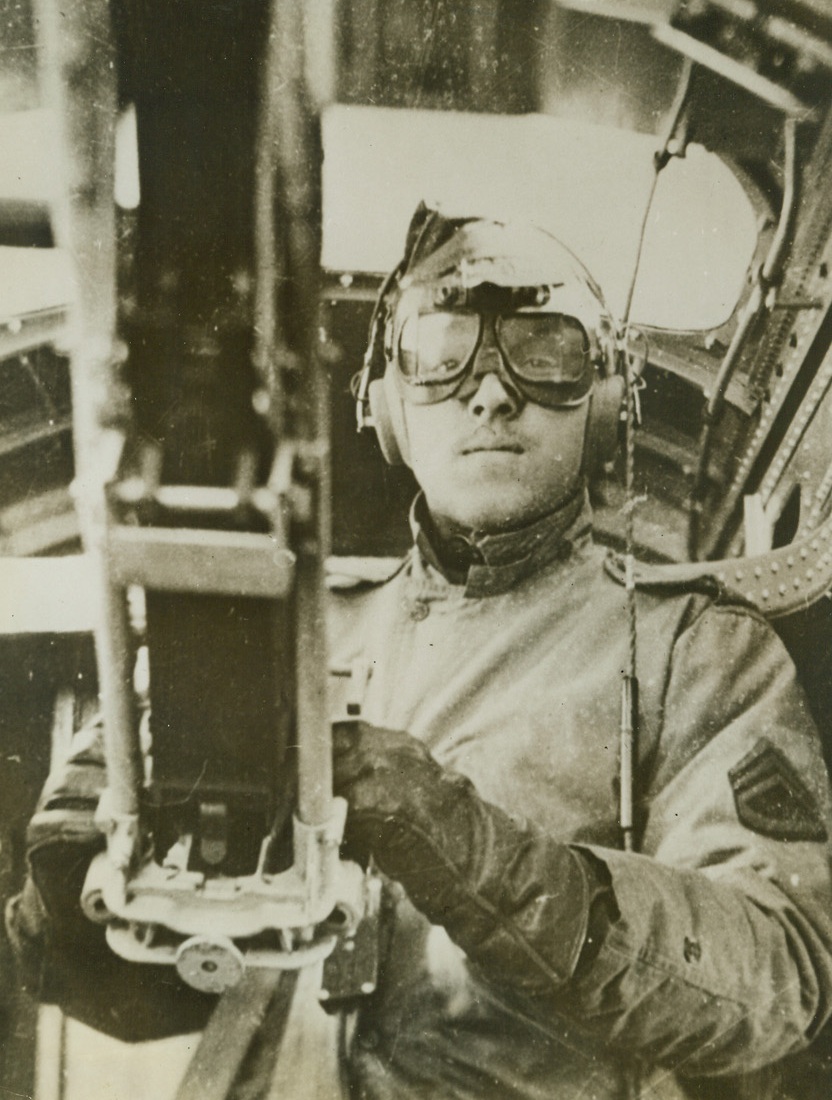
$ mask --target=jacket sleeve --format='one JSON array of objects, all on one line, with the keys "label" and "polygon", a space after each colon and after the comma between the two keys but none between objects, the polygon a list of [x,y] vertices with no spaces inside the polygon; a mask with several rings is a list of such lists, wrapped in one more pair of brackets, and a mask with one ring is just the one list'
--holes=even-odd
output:
[{"label": "jacket sleeve", "polygon": [[104,847],[104,839],[94,821],[96,805],[106,780],[101,722],[96,721],[76,734],[71,756],[50,773],[26,835],[28,872],[22,892],[8,902],[5,915],[7,933],[17,958],[19,979],[28,992],[42,1002],[58,1004],[67,1015],[122,1041],[138,1041],[165,1037],[203,1027],[215,1000],[183,985],[170,967],[131,963],[116,956],[107,945],[102,927],[89,921],[80,908],[81,891],[91,858]]},{"label": "jacket sleeve", "polygon": [[785,648],[766,624],[740,608],[709,607],[677,637],[667,675],[658,748],[643,799],[646,815],[641,854],[587,847],[609,872],[617,911],[592,954],[580,962],[565,999],[569,1015],[594,1034],[687,1076],[744,1073],[801,1048],[812,1038],[832,1010],[832,901],[827,842],[829,822],[828,780],[818,738]]}]

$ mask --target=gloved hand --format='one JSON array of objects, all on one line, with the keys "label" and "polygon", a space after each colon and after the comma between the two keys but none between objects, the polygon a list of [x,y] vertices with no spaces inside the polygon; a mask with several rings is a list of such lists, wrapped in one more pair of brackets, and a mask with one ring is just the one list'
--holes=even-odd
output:
[{"label": "gloved hand", "polygon": [[22,893],[10,901],[6,910],[7,933],[16,955],[24,984],[37,997],[44,992],[45,962],[49,952],[64,943],[83,942],[90,932],[79,906],[80,892],[91,858],[104,847],[104,839],[95,824],[94,817],[99,797],[106,783],[100,723],[95,722],[78,734],[72,757],[49,776],[26,834],[28,874]]},{"label": "gloved hand", "polygon": [[592,861],[483,800],[468,779],[442,768],[419,741],[409,735],[356,722],[339,722],[333,726],[334,790],[349,803],[345,837],[348,853],[359,860],[373,856],[380,870],[403,886],[412,902],[433,924],[441,925],[488,979],[511,990],[536,996],[554,992],[571,978],[583,948],[594,903],[610,894],[609,887]]},{"label": "gloved hand", "polygon": [[129,1041],[157,1038],[202,1028],[215,1000],[182,985],[172,967],[128,963],[114,954],[105,941],[104,928],[86,919],[79,902],[87,870],[94,855],[104,848],[104,839],[93,819],[106,780],[100,724],[94,724],[76,735],[73,756],[49,777],[27,831],[28,876],[23,889],[6,907],[6,930],[17,960],[20,979],[31,994],[45,1002],[58,1004],[69,1015],[116,1038]]}]

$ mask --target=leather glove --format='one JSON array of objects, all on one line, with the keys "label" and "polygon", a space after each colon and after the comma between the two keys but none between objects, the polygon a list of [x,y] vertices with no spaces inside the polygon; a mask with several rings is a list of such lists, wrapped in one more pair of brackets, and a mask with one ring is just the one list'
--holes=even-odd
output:
[{"label": "leather glove", "polygon": [[28,875],[22,892],[6,906],[6,930],[15,954],[21,983],[40,1001],[57,1004],[68,1014],[96,1029],[126,1041],[155,1039],[203,1027],[216,1000],[182,985],[172,967],[129,963],[115,955],[107,945],[102,927],[89,921],[80,908],[80,896],[90,861],[105,845],[93,818],[106,780],[100,724],[95,724],[76,734],[73,756],[48,779],[27,832]]},{"label": "leather glove", "polygon": [[516,992],[540,996],[557,990],[572,977],[586,940],[593,904],[611,892],[595,862],[481,799],[469,780],[440,766],[419,741],[409,735],[356,722],[337,722],[333,728],[335,791],[349,803],[345,838],[349,855],[364,861],[371,855],[383,873],[402,884],[412,902],[433,924],[441,925],[490,981]]},{"label": "leather glove", "polygon": [[104,839],[94,822],[95,809],[106,782],[100,724],[94,723],[78,734],[73,756],[49,775],[26,833],[28,873],[22,892],[8,903],[6,914],[7,931],[16,954],[25,985],[36,995],[43,994],[46,955],[64,943],[83,942],[90,930],[79,906],[80,893],[90,860],[104,847]]}]

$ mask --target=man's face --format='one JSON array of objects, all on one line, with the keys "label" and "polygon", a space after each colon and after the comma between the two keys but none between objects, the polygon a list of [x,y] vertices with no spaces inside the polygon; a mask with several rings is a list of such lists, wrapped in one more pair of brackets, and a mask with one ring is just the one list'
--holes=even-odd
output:
[{"label": "man's face", "polygon": [[430,405],[403,404],[410,449],[410,464],[440,530],[468,529],[491,533],[522,526],[557,508],[579,484],[587,416],[588,402],[572,407],[549,409],[526,400],[513,385],[495,357],[488,359],[489,349],[481,349],[472,377],[456,397]]}]

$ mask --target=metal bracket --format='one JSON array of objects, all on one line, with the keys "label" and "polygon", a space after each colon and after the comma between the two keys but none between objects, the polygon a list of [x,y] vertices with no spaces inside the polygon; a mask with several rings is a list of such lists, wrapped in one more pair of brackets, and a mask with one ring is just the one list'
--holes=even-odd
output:
[{"label": "metal bracket", "polygon": [[[106,817],[107,798],[99,815],[108,836],[108,851],[93,859],[82,893],[82,906],[89,919],[108,925],[107,940],[116,953],[132,961],[174,965],[190,984],[205,980],[204,955],[209,972],[226,984],[238,979],[247,966],[293,970],[323,959],[333,950],[338,935],[352,935],[369,903],[364,872],[355,863],[341,861],[338,854],[346,813],[346,801],[333,798],[333,813],[325,824],[313,827],[294,819],[294,864],[288,870],[272,875],[264,871],[270,838],[263,839],[258,869],[251,876],[225,877],[190,871],[180,859],[160,864],[149,858],[131,877],[126,870],[137,847],[138,819]],[[276,930],[281,946],[273,947],[260,943],[239,944]]]}]

